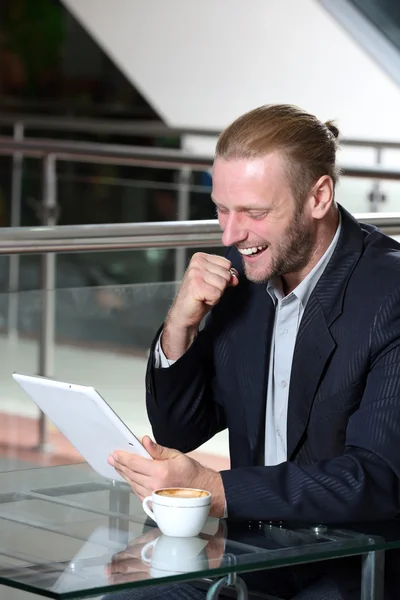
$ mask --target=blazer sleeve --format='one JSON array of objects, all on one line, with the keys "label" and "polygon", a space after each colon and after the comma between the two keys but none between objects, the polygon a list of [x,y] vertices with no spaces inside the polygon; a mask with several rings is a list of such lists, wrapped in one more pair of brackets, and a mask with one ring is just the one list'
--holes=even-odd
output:
[{"label": "blazer sleeve", "polygon": [[359,407],[348,420],[344,455],[305,466],[289,462],[274,466],[241,468],[221,473],[225,490],[229,519],[247,519],[318,522],[325,523],[388,519],[400,514],[400,289],[395,289],[385,300],[377,312],[370,333],[370,358],[366,385]]},{"label": "blazer sleeve", "polygon": [[152,346],[147,367],[146,380],[146,403],[148,416],[157,442],[168,447],[172,447],[183,452],[188,452],[197,448],[219,432],[226,428],[226,419],[223,407],[217,403],[213,388],[214,371],[213,350],[213,317],[211,311],[204,327],[199,333],[191,346],[184,355],[168,368],[154,368],[154,350],[160,335],[161,329],[157,334]]}]

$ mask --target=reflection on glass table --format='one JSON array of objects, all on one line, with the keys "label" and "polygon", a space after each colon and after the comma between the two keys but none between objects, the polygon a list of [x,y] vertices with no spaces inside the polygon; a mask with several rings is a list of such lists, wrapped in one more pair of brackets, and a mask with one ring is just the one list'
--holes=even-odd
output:
[{"label": "reflection on glass table", "polygon": [[[217,578],[214,589],[219,585],[239,585],[241,573],[355,555],[364,555],[363,571],[365,598],[378,598],[383,581],[379,579],[385,550],[400,547],[400,527],[395,525],[359,527],[318,527],[308,524],[250,522],[238,523],[209,519],[199,537],[186,539],[167,538],[148,522],[139,501],[126,485],[102,479],[87,464],[82,464],[3,473],[0,498],[0,583],[56,599],[97,596],[108,592],[136,587],[169,583],[175,581],[197,581]],[[215,593],[211,587],[209,598]]]}]

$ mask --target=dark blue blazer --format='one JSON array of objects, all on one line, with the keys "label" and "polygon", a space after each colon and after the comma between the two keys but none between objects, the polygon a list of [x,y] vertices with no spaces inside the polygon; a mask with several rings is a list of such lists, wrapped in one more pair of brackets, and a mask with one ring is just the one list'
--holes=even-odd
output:
[{"label": "dark blue blazer", "polygon": [[371,226],[360,224],[341,207],[342,230],[335,252],[307,303],[297,336],[293,359],[289,395],[287,430],[287,461],[277,466],[263,466],[267,382],[274,307],[264,284],[253,284],[245,278],[239,254],[233,247],[226,255],[240,273],[240,284],[235,288],[228,288],[191,347],[174,365],[167,369],[155,369],[153,351],[150,356],[146,377],[147,407],[155,438],[159,443],[186,452],[195,449],[225,427],[229,429],[231,470],[222,472],[229,517],[236,519],[295,520],[327,523],[386,519],[400,514],[400,245]]}]

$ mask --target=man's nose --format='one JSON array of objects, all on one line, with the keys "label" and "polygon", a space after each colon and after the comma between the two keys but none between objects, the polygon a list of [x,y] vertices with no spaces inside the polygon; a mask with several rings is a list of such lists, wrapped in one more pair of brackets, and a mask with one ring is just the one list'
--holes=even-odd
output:
[{"label": "man's nose", "polygon": [[226,220],[223,224],[223,228],[222,243],[226,246],[233,246],[243,242],[246,236],[243,227],[241,226],[240,219],[239,215],[231,214]]}]

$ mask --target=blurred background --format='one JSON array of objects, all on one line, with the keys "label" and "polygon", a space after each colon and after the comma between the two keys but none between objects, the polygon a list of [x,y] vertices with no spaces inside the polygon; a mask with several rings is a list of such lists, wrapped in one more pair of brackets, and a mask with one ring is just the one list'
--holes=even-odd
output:
[{"label": "blurred background", "polygon": [[[324,120],[335,119],[343,137],[339,160],[344,172],[336,197],[353,214],[377,223],[394,236],[400,224],[400,6],[397,0],[257,0],[245,4],[237,0],[117,0],[0,0],[0,288],[0,467],[4,470],[80,460],[76,452],[10,379],[13,371],[36,373],[94,386],[138,437],[150,431],[145,409],[144,375],[150,343],[166,314],[190,256],[200,248],[222,253],[210,196],[212,158],[218,133],[238,115],[259,105],[280,102],[297,104]],[[229,465],[226,433],[221,433],[199,450],[202,461],[220,467]],[[57,253],[43,254],[43,239],[61,242]],[[69,227],[65,232],[41,229],[58,225]],[[172,227],[179,220],[185,228],[176,233]]]}]

